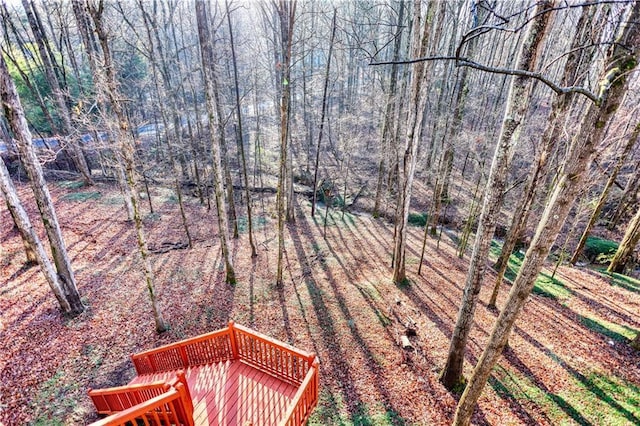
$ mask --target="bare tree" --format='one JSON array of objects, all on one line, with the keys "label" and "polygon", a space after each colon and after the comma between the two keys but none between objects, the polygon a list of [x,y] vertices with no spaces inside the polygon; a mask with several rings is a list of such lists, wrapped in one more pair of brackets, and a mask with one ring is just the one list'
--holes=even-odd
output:
[{"label": "bare tree", "polygon": [[207,15],[207,6],[205,0],[197,0],[195,4],[199,40],[205,87],[206,104],[210,130],[216,136],[212,138],[213,175],[214,193],[216,202],[220,239],[226,274],[226,282],[234,284],[236,280],[228,242],[228,224],[222,177],[222,170],[220,144],[221,132],[217,123],[222,119],[218,114],[219,112],[216,107],[215,92],[213,77],[213,41],[209,29],[209,21]]},{"label": "bare tree", "polygon": [[[407,227],[411,193],[415,171],[422,113],[425,106],[423,88],[427,78],[426,63],[418,62],[412,66],[409,101],[408,99],[409,111],[407,121],[404,150],[401,172],[402,174],[397,209],[393,258],[393,282],[402,284],[406,281],[405,258]],[[412,57],[421,57],[425,55],[430,37],[431,23],[436,6],[436,2],[428,1],[427,14],[424,24],[422,26],[421,5],[421,0],[414,0],[413,14],[411,51]]]},{"label": "bare tree", "polygon": [[[508,261],[518,241],[523,234],[535,200],[541,191],[551,166],[553,153],[557,150],[563,127],[570,112],[570,108],[578,95],[574,93],[568,93],[563,96],[558,96],[553,99],[546,126],[537,149],[521,196],[513,213],[512,221],[494,267],[497,271],[496,281],[489,302],[489,307],[495,307],[500,286],[508,266]],[[594,51],[582,48],[590,41],[599,37],[600,31],[590,31],[597,11],[596,7],[585,6],[578,21],[562,76],[562,84],[566,86],[580,84],[578,80],[588,73]]]},{"label": "bare tree", "polygon": [[247,220],[249,239],[251,250],[251,257],[257,257],[256,245],[254,241],[253,230],[252,205],[252,201],[248,177],[246,156],[245,155],[242,118],[238,70],[232,23],[228,0],[225,0],[227,19],[229,30],[230,44],[232,59],[236,113],[236,117],[238,125],[238,143],[241,159],[243,180],[247,205]]},{"label": "bare tree", "polygon": [[[396,110],[398,91],[398,64],[392,64],[390,74],[384,116],[382,122],[381,139],[376,190],[373,212],[373,216],[377,217],[380,213],[385,171],[388,166],[387,159],[392,144],[395,145],[395,140],[391,141],[394,134],[394,121]],[[400,0],[393,51],[393,60],[397,62],[400,58],[403,35],[406,0]]]},{"label": "bare tree", "polygon": [[285,192],[287,192],[290,200],[293,195],[286,188],[288,152],[291,92],[290,84],[291,74],[291,60],[293,37],[293,31],[295,20],[297,1],[278,0],[276,4],[274,0],[274,6],[279,20],[282,61],[279,74],[282,79],[277,84],[281,87],[280,110],[280,147],[279,170],[277,197],[278,227],[278,252],[276,285],[281,286],[283,281],[284,234],[285,206]]},{"label": "bare tree", "polygon": [[330,39],[325,72],[325,77],[323,89],[322,104],[319,130],[318,135],[318,140],[316,148],[316,154],[314,168],[313,191],[311,211],[312,217],[315,213],[315,209],[317,200],[317,191],[320,151],[324,131],[324,127],[327,105],[327,93],[329,82],[332,53],[336,30],[336,22],[337,10],[334,8],[332,23],[331,37]]},{"label": "bare tree", "polygon": [[578,260],[589,236],[605,205],[610,191],[614,184],[622,167],[626,161],[632,149],[635,145],[640,135],[640,122],[635,127],[627,141],[622,151],[617,157],[617,161],[607,180],[584,230],[571,258],[569,262],[574,265]]},{"label": "bare tree", "polygon": [[55,99],[58,113],[62,121],[62,132],[61,139],[66,142],[60,145],[64,146],[69,145],[72,153],[71,157],[78,170],[82,175],[86,184],[93,184],[89,168],[83,153],[78,144],[78,141],[73,140],[73,131],[69,109],[59,80],[56,75],[52,56],[47,49],[49,43],[41,23],[34,3],[27,0],[22,0],[23,5],[37,45],[42,63],[44,72]]},{"label": "bare tree", "polygon": [[556,186],[550,197],[504,307],[495,323],[487,344],[476,365],[458,405],[453,424],[457,426],[469,426],[475,405],[508,339],[510,332],[524,305],[533,287],[551,246],[556,238],[578,194],[585,177],[588,165],[595,151],[597,143],[601,141],[608,123],[612,119],[628,88],[629,74],[636,68],[640,54],[640,3],[636,2],[631,5],[631,13],[625,17],[621,34],[610,47],[605,58],[597,93],[592,93],[587,97],[599,100],[589,105],[580,125],[580,129],[573,139]]},{"label": "bare tree", "polygon": [[[115,129],[117,138],[120,144],[120,153],[124,167],[125,180],[127,191],[133,211],[133,219],[138,245],[139,253],[142,259],[146,285],[150,298],[156,330],[159,333],[166,331],[168,327],[162,316],[157,301],[157,297],[154,284],[154,274],[148,251],[136,187],[138,181],[135,160],[135,142],[132,134],[129,130],[130,126],[122,101],[123,97],[119,93],[118,85],[115,75],[115,69],[104,22],[104,2],[100,0],[97,5],[91,5],[89,11],[93,21],[94,29],[99,41],[103,56],[102,67],[97,67],[94,81],[103,82],[104,86],[96,88],[101,92],[113,112],[114,118],[117,123]],[[104,75],[100,74],[99,68],[104,69]]]},{"label": "bare tree", "polygon": [[[77,315],[83,312],[85,308],[82,302],[78,291],[75,276],[67,252],[66,247],[51,196],[43,176],[42,168],[34,150],[32,139],[21,103],[14,83],[10,76],[4,58],[0,54],[0,95],[4,114],[14,135],[17,147],[30,182],[49,242],[56,271],[55,279],[48,277],[50,284],[54,290],[64,312],[71,315]],[[36,254],[42,254],[37,251],[37,244],[33,240],[30,244],[36,248]],[[47,268],[45,261],[41,258],[40,263],[43,268]],[[16,217],[20,218],[20,213],[16,210]],[[25,224],[24,229],[31,228]],[[12,193],[8,188],[7,193]]]},{"label": "bare tree", "polygon": [[[463,382],[462,375],[465,347],[472,324],[479,293],[485,273],[490,244],[496,228],[497,218],[503,199],[509,163],[513,148],[518,136],[516,131],[524,119],[530,97],[530,79],[517,75],[511,82],[501,130],[486,186],[486,190],[475,241],[465,284],[462,301],[459,310],[445,366],[441,376],[442,383],[450,390],[455,388]],[[539,2],[533,12],[534,19],[529,26],[517,60],[517,68],[523,70],[533,70],[539,57],[543,39],[548,29],[551,13],[542,13],[552,6],[552,2]]]}]

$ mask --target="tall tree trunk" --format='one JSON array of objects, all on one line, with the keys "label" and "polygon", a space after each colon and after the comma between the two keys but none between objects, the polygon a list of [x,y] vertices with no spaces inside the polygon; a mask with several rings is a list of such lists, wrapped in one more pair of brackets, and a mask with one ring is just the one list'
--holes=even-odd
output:
[{"label": "tall tree trunk", "polygon": [[[8,208],[25,243],[25,248],[28,247],[27,254],[28,262],[38,263],[43,274],[46,280],[54,294],[60,306],[63,313],[74,315],[78,313],[74,311],[75,302],[68,297],[68,290],[65,285],[59,278],[41,242],[30,221],[28,216],[19,199],[17,193],[3,159],[0,157],[0,190],[4,196]],[[32,255],[33,261],[28,258]],[[74,295],[71,299],[75,299]]]},{"label": "tall tree trunk", "polygon": [[233,73],[235,89],[236,112],[238,125],[238,144],[240,151],[242,166],[243,181],[245,189],[245,194],[247,205],[247,220],[249,239],[251,250],[251,256],[256,258],[257,254],[253,233],[252,205],[252,201],[248,178],[247,163],[245,153],[243,131],[239,82],[234,39],[228,0],[225,0],[226,11],[229,30],[231,52],[232,56]]},{"label": "tall tree trunk", "polygon": [[[393,258],[393,282],[400,284],[406,282],[405,256],[408,218],[415,167],[417,158],[418,140],[423,109],[425,104],[423,91],[422,87],[427,77],[426,64],[422,62],[416,62],[412,67],[410,96],[408,101],[409,109],[405,139],[405,146],[401,172],[402,176],[398,197],[397,212],[395,220],[395,234]],[[414,0],[412,32],[412,44],[411,55],[415,58],[423,57],[427,50],[436,2],[429,0],[426,19],[423,26],[421,26],[421,0]]]},{"label": "tall tree trunk", "polygon": [[[462,299],[451,341],[447,359],[440,381],[451,391],[463,382],[462,374],[465,349],[472,323],[480,289],[485,273],[490,244],[494,234],[498,215],[502,204],[509,163],[513,147],[518,138],[518,129],[525,116],[531,94],[529,80],[525,77],[519,76],[512,79],[500,134],[490,171],[475,241]],[[541,51],[542,41],[548,29],[551,13],[540,13],[552,6],[552,2],[542,2],[537,5],[533,14],[536,18],[530,24],[519,54],[516,67],[521,70],[534,70]]]},{"label": "tall tree trunk", "polygon": [[212,133],[218,132],[212,140],[213,174],[214,193],[217,207],[219,230],[222,252],[225,264],[226,278],[227,283],[235,283],[236,279],[228,243],[228,225],[222,176],[221,147],[221,140],[223,136],[220,131],[219,123],[222,118],[218,114],[215,103],[215,96],[213,58],[213,41],[210,33],[206,7],[207,3],[203,0],[197,0],[195,5],[204,81],[205,87],[206,103],[210,129]]},{"label": "tall tree trunk", "polygon": [[239,238],[237,214],[235,206],[235,193],[229,165],[227,143],[225,133],[225,125],[223,121],[224,114],[220,97],[219,84],[216,70],[213,68],[215,63],[215,50],[212,50],[211,71],[210,76],[213,93],[213,100],[217,119],[216,123],[216,128],[210,130],[212,134],[216,133],[217,143],[219,145],[222,171],[224,177],[226,197],[226,207],[228,210],[228,217],[232,227],[233,238]]},{"label": "tall tree trunk", "polygon": [[327,93],[328,89],[332,54],[336,30],[336,21],[337,9],[334,8],[332,23],[332,29],[327,60],[323,90],[322,104],[320,122],[314,167],[313,194],[312,198],[311,215],[314,216],[317,199],[317,195],[318,187],[317,188],[319,166],[320,152],[327,106]]},{"label": "tall tree trunk", "polygon": [[52,255],[57,273],[57,280],[59,284],[50,283],[53,288],[59,289],[64,301],[61,305],[64,312],[73,315],[81,314],[85,308],[80,298],[73,270],[71,266],[53,202],[45,181],[40,163],[35,152],[25,116],[15,85],[9,74],[4,58],[0,54],[0,95],[5,116],[14,135],[16,144],[31,185],[50,245]]},{"label": "tall tree trunk", "polygon": [[607,270],[609,272],[623,273],[626,266],[632,256],[634,250],[640,240],[640,208],[631,220],[625,232],[625,234]]},{"label": "tall tree trunk", "polygon": [[[494,267],[497,271],[497,276],[489,303],[489,307],[495,307],[499,289],[508,265],[508,260],[524,231],[535,200],[538,196],[548,175],[552,155],[557,148],[561,133],[575,96],[573,93],[561,97],[557,97],[553,100],[551,110],[547,120],[547,124],[533,162],[533,167],[529,175],[521,198],[514,212],[511,224],[500,253]],[[591,63],[592,52],[588,52],[581,48],[591,39],[597,39],[599,34],[592,34],[591,27],[597,8],[585,6],[578,22],[567,60],[563,72],[562,85],[567,86],[577,84],[577,80],[587,73]]]},{"label": "tall tree trunk", "polygon": [[[464,110],[469,89],[469,83],[468,79],[469,71],[468,67],[463,67],[457,72],[456,84],[452,98],[455,96],[452,114],[452,123],[449,133],[443,135],[444,140],[444,147],[437,179],[437,183],[434,189],[432,214],[429,218],[431,225],[432,235],[435,235],[440,216],[442,202],[448,200],[449,196],[449,187],[457,141],[462,128]],[[483,24],[486,13],[483,8],[478,8],[474,2],[473,7],[479,9],[479,15],[475,12],[469,15],[472,22],[471,29]],[[466,51],[467,57],[473,57],[479,38],[475,38],[469,42]],[[454,38],[451,39],[452,47],[454,42]]]},{"label": "tall tree trunk", "polygon": [[573,265],[577,262],[582,251],[591,232],[603,209],[608,197],[609,193],[615,182],[619,173],[631,151],[637,141],[640,134],[640,122],[635,127],[624,148],[622,153],[617,158],[617,162],[609,177],[583,232],[576,248],[569,262]]},{"label": "tall tree trunk", "polygon": [[70,148],[71,157],[78,171],[81,173],[86,184],[91,185],[93,184],[89,168],[83,153],[77,141],[73,140],[72,134],[73,132],[70,114],[60,83],[56,74],[52,57],[47,49],[48,45],[48,41],[43,29],[38,23],[37,16],[35,13],[35,5],[27,0],[22,0],[23,5],[35,40],[38,47],[40,57],[42,61],[45,76],[54,96],[58,112],[62,122],[62,138],[67,143],[61,143],[61,146]]},{"label": "tall tree trunk", "polygon": [[512,287],[507,301],[495,324],[486,347],[481,355],[457,407],[453,425],[458,426],[469,426],[475,405],[506,343],[514,323],[518,317],[533,287],[551,246],[555,240],[578,194],[586,174],[587,167],[595,151],[596,146],[603,138],[607,125],[615,113],[628,88],[628,77],[638,62],[640,39],[640,3],[633,3],[631,14],[627,18],[621,35],[611,47],[603,63],[608,67],[600,74],[604,76],[598,85],[601,89],[599,102],[590,104],[582,121],[579,132],[573,140],[558,182],[545,209],[531,244],[523,260],[521,267]]},{"label": "tall tree trunk", "polygon": [[295,17],[297,1],[278,0],[278,3],[274,3],[279,20],[281,39],[282,62],[280,75],[281,81],[277,82],[281,92],[280,107],[280,148],[279,171],[277,194],[278,230],[278,252],[276,286],[282,286],[283,282],[284,234],[285,206],[285,182],[287,171],[287,165],[290,112],[290,82],[293,29]]},{"label": "tall tree trunk", "polygon": [[[387,165],[386,160],[390,150],[390,146],[395,144],[395,139],[392,143],[392,137],[394,134],[395,109],[396,103],[398,79],[398,64],[392,64],[391,68],[391,72],[383,120],[383,125],[381,134],[380,155],[378,166],[378,172],[374,205],[373,212],[373,216],[376,217],[380,215],[381,203],[383,192],[383,183]],[[400,0],[398,15],[398,20],[396,24],[396,36],[394,41],[393,56],[393,61],[398,61],[400,57],[402,41],[402,35],[404,23],[405,0]]]},{"label": "tall tree trunk", "polygon": [[[94,75],[94,81],[104,82],[104,87],[98,88],[110,106],[117,124],[115,135],[120,143],[120,153],[124,170],[126,195],[129,199],[133,212],[133,219],[137,240],[139,253],[142,260],[146,285],[149,294],[156,330],[159,333],[166,331],[168,327],[162,316],[157,301],[157,297],[154,284],[154,273],[149,256],[136,187],[137,181],[135,162],[135,144],[126,113],[121,101],[122,97],[119,93],[114,66],[103,18],[104,5],[101,0],[96,6],[91,6],[90,11],[96,33],[102,50],[104,75],[98,74]],[[99,72],[98,67],[95,72]]]}]

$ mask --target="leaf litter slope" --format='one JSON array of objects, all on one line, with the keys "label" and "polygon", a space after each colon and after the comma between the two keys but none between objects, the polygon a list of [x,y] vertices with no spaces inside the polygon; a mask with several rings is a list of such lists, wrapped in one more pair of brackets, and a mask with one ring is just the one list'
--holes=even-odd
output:
[{"label": "leaf litter slope", "polygon": [[[444,360],[462,292],[467,260],[457,258],[451,241],[443,241],[438,250],[433,239],[428,241],[422,276],[416,275],[422,229],[410,229],[407,263],[412,283],[399,288],[389,281],[393,226],[365,215],[331,215],[324,240],[321,214],[312,219],[308,201],[298,198],[297,224],[288,228],[286,247],[286,280],[282,288],[274,287],[276,243],[273,211],[257,208],[259,258],[251,260],[246,233],[231,243],[239,280],[236,286],[225,285],[214,215],[194,202],[186,204],[194,242],[193,249],[179,249],[185,240],[176,206],[167,190],[152,190],[155,213],[146,215],[145,221],[152,258],[161,308],[172,329],[156,336],[131,225],[125,221],[116,190],[98,184],[93,197],[68,196],[84,189],[52,185],[53,196],[83,298],[90,308],[78,318],[64,319],[57,311],[56,304],[37,268],[24,268],[21,242],[7,211],[1,210],[0,357],[0,422],[6,424],[83,424],[96,418],[85,390],[123,384],[134,376],[128,357],[131,353],[224,327],[230,319],[317,354],[321,361],[321,397],[310,423],[320,425],[450,424],[457,399],[439,384],[437,376]],[[561,267],[554,283],[564,287],[561,299],[542,294],[531,297],[473,417],[476,424],[632,424],[640,422],[640,356],[627,345],[640,327],[640,288],[636,281],[619,279],[596,272]],[[489,273],[483,288],[465,365],[467,375],[480,354],[497,313],[486,309],[494,275]],[[415,351],[403,351],[398,343],[407,320],[416,323],[417,336],[410,338]],[[32,218],[37,210],[25,186],[20,191]],[[497,306],[507,298],[508,286],[503,287]],[[263,205],[273,205],[269,197]]]}]

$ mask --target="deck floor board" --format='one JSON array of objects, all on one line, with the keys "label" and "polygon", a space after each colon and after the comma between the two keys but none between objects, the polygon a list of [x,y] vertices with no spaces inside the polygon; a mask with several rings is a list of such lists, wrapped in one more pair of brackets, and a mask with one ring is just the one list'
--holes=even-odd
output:
[{"label": "deck floor board", "polygon": [[[228,361],[220,363],[188,368],[185,373],[194,408],[194,422],[196,426],[244,426],[248,424],[255,426],[277,425],[283,417],[297,390],[296,387],[273,377],[240,361]],[[129,384],[149,383],[154,381],[171,379],[174,373],[169,372],[136,377]]]}]

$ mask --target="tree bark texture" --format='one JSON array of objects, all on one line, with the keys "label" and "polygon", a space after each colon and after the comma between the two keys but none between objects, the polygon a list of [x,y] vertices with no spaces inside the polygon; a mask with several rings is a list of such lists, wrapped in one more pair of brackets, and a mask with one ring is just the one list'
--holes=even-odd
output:
[{"label": "tree bark texture", "polygon": [[275,6],[279,21],[281,40],[282,57],[281,72],[276,74],[280,76],[281,80],[277,82],[281,96],[280,101],[280,148],[279,171],[277,195],[278,229],[278,251],[276,285],[281,286],[283,282],[284,258],[284,233],[286,184],[288,155],[290,93],[290,82],[293,29],[297,1],[279,0]]},{"label": "tree bark texture", "polygon": [[[527,180],[523,193],[513,215],[512,221],[498,258],[493,267],[497,270],[497,276],[489,303],[490,307],[495,307],[500,286],[507,268],[509,259],[517,243],[524,231],[533,206],[534,201],[541,191],[544,182],[548,175],[552,155],[558,145],[562,130],[575,97],[574,93],[568,93],[554,98],[545,129],[533,162],[533,167],[527,178]],[[584,7],[578,22],[567,60],[563,72],[562,85],[567,86],[579,84],[578,80],[586,74],[590,66],[593,53],[580,48],[591,40],[599,38],[599,32],[594,33],[590,31],[597,9],[593,7]]]},{"label": "tree bark texture", "polygon": [[582,252],[588,238],[600,215],[604,207],[611,189],[613,186],[619,173],[636,142],[640,133],[640,123],[637,123],[622,152],[617,158],[617,162],[609,177],[601,194],[583,232],[576,248],[569,262],[573,265],[577,262]]},{"label": "tree bark texture", "polygon": [[614,230],[618,223],[625,215],[629,209],[631,207],[636,204],[636,200],[638,192],[640,189],[640,163],[636,163],[634,172],[627,182],[616,207],[614,210],[615,211],[608,227],[609,230]]},{"label": "tree bark texture", "polygon": [[[13,220],[15,229],[17,229],[21,236],[23,242],[23,246],[25,251],[26,261],[25,265],[33,265],[38,263],[38,259],[36,255],[35,247],[33,246],[29,237],[25,231],[26,227],[22,226],[19,222],[21,220],[17,213],[16,209],[10,204],[7,199],[6,203],[8,209]],[[2,161],[2,167],[7,167],[4,165],[4,161],[0,157],[0,161]],[[5,195],[5,200],[7,198],[6,193]]]},{"label": "tree bark texture", "polygon": [[85,308],[80,298],[73,270],[69,259],[53,202],[44,178],[42,168],[34,150],[32,139],[21,103],[14,83],[9,74],[4,58],[0,54],[0,94],[4,114],[14,135],[18,151],[31,185],[50,245],[62,297],[66,302],[62,307],[64,312],[73,315],[81,314]]},{"label": "tree bark texture", "polygon": [[625,267],[631,258],[634,250],[640,239],[640,208],[630,222],[625,232],[625,234],[607,270],[609,272],[623,273],[625,268]]},{"label": "tree bark texture", "polygon": [[453,425],[458,426],[469,426],[475,405],[506,343],[514,323],[520,314],[552,245],[576,199],[586,175],[586,171],[598,143],[602,140],[608,123],[616,112],[628,88],[628,77],[637,64],[640,44],[640,3],[633,3],[631,14],[627,18],[620,36],[607,53],[604,64],[607,64],[600,82],[601,92],[601,102],[590,104],[584,116],[578,133],[573,140],[559,179],[546,207],[510,292],[506,303],[495,324],[486,347],[481,355],[457,407]]},{"label": "tree bark texture", "polygon": [[101,1],[97,7],[91,9],[91,15],[93,19],[94,28],[99,40],[102,51],[104,76],[94,75],[94,81],[104,81],[104,86],[100,88],[111,109],[117,124],[115,135],[118,139],[124,174],[126,195],[129,199],[133,214],[133,219],[137,240],[139,252],[142,260],[146,286],[149,294],[156,330],[159,333],[166,331],[168,326],[163,318],[159,308],[154,283],[154,273],[149,256],[136,187],[137,181],[135,161],[135,144],[126,113],[121,101],[122,97],[119,93],[112,56],[106,31],[103,20],[103,4]]},{"label": "tree bark texture", "polygon": [[[410,93],[408,103],[408,113],[405,138],[404,154],[402,163],[400,189],[398,194],[393,259],[393,281],[398,284],[402,284],[406,281],[405,258],[407,226],[413,180],[416,166],[418,143],[422,113],[425,106],[423,89],[422,88],[426,78],[426,64],[419,62],[412,65],[412,70],[410,86]],[[427,50],[435,5],[434,1],[428,2],[427,18],[422,26],[421,7],[421,0],[414,0],[413,15],[411,53],[412,57],[423,57]]]},{"label": "tree bark texture", "polygon": [[218,132],[212,140],[213,173],[214,193],[217,207],[219,231],[222,253],[225,264],[226,278],[226,283],[235,283],[236,279],[228,242],[228,225],[223,186],[220,137],[224,137],[219,132],[218,121],[222,119],[217,114],[214,83],[212,75],[215,71],[213,67],[213,40],[210,33],[205,0],[197,0],[195,4],[197,22],[205,89],[206,103],[210,129],[211,133]]},{"label": "tree bark texture", "polygon": [[[518,138],[518,130],[525,117],[530,97],[530,81],[527,77],[513,77],[510,87],[501,130],[488,178],[484,200],[460,307],[451,341],[447,359],[440,381],[451,391],[462,382],[462,374],[465,349],[472,323],[482,282],[485,274],[490,245],[495,231],[498,215],[502,204],[509,164],[514,145]],[[546,33],[551,14],[542,12],[552,5],[549,1],[537,4],[534,13],[535,19],[530,24],[517,61],[517,69],[534,70],[541,49],[542,41]]]}]

